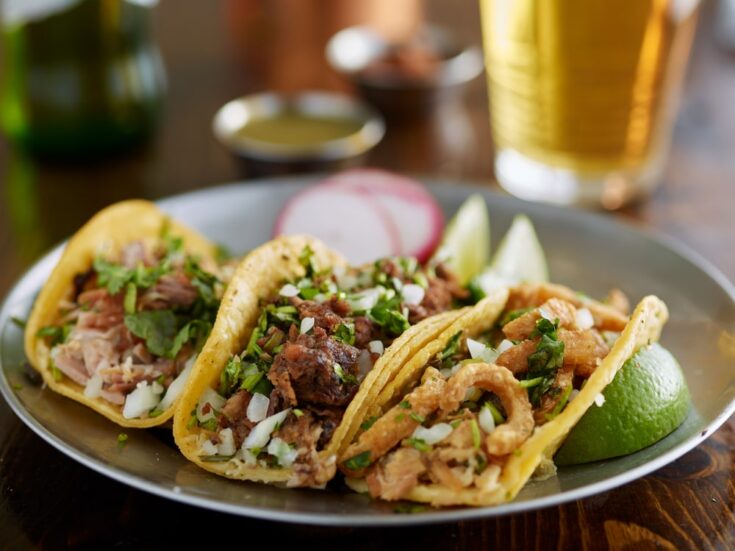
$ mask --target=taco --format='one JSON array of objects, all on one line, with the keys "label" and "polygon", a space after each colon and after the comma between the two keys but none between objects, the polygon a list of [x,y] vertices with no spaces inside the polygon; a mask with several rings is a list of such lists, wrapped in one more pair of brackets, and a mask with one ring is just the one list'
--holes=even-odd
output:
[{"label": "taco", "polygon": [[551,458],[569,431],[587,410],[629,357],[658,339],[668,315],[665,304],[653,296],[643,298],[630,318],[608,305],[584,298],[558,284],[522,285],[511,290],[507,305],[499,321],[485,313],[481,302],[470,313],[458,319],[437,338],[402,367],[400,373],[380,393],[372,414],[362,423],[366,430],[339,456],[339,468],[346,474],[349,487],[380,499],[424,502],[436,506],[461,505],[492,505],[513,499],[531,476],[552,476],[556,471]]},{"label": "taco", "polygon": [[174,437],[184,455],[202,468],[230,478],[321,488],[336,473],[336,456],[342,442],[360,428],[358,420],[376,393],[415,351],[423,347],[467,309],[454,309],[467,294],[441,265],[423,268],[412,258],[386,258],[361,267],[349,267],[342,257],[315,239],[299,236],[281,237],[252,251],[240,264],[226,292],[213,332],[198,360],[175,416]]},{"label": "taco", "polygon": [[170,219],[153,204],[142,200],[131,200],[115,204],[99,212],[69,240],[59,261],[36,299],[25,330],[25,351],[29,361],[51,389],[91,408],[120,425],[128,427],[148,427],[161,424],[171,418],[197,354],[213,325],[223,288],[218,276],[217,247],[195,231]]}]

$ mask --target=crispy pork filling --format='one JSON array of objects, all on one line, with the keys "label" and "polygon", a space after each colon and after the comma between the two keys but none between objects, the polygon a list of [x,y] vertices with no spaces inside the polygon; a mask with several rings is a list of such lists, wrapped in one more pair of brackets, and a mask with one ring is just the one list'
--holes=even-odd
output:
[{"label": "crispy pork filling", "polygon": [[442,266],[421,267],[411,258],[388,258],[360,268],[319,270],[313,264],[312,251],[306,248],[299,258],[306,271],[304,277],[283,284],[277,294],[262,302],[261,314],[246,347],[239,356],[231,358],[222,372],[218,389],[209,389],[201,396],[190,422],[207,430],[206,437],[201,439],[200,456],[204,461],[240,461],[250,465],[295,469],[290,485],[321,486],[335,474],[334,462],[325,466],[316,453],[328,443],[361,382],[392,341],[412,325],[425,318],[452,308],[467,294]]},{"label": "crispy pork filling", "polygon": [[218,309],[223,286],[216,275],[202,268],[198,259],[186,254],[181,239],[164,234],[157,247],[147,247],[141,242],[132,242],[123,248],[118,258],[97,257],[88,271],[77,275],[74,280],[74,291],[70,301],[60,305],[58,322],[40,329],[38,336],[46,339],[51,348],[49,368],[57,381],[67,378],[84,387],[84,394],[89,398],[100,398],[121,408],[123,416],[128,419],[154,417],[170,407],[181,393],[198,351],[209,334]]},{"label": "crispy pork filling", "polygon": [[467,337],[466,332],[459,332],[452,337],[443,351],[430,361],[419,384],[402,401],[377,419],[369,419],[362,425],[365,430],[343,455],[347,458],[339,468],[351,477],[365,477],[371,496],[388,500],[405,499],[418,485],[440,485],[457,490],[493,491],[503,464],[528,439],[534,429],[559,415],[607,354],[628,319],[626,314],[612,307],[581,298],[561,286],[522,286],[511,290],[509,303],[513,309],[504,311],[494,329],[476,338]]}]

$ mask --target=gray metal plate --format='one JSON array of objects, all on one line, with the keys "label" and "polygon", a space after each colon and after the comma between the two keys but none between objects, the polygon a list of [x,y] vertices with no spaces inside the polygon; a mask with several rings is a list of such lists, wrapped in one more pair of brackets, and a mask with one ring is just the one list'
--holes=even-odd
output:
[{"label": "gray metal plate", "polygon": [[[166,429],[141,430],[125,429],[130,438],[122,450],[116,445],[120,428],[92,411],[49,390],[30,384],[23,371],[22,330],[9,320],[13,315],[25,320],[31,303],[61,253],[59,246],[34,265],[10,292],[0,314],[0,390],[14,412],[34,431],[59,450],[83,464],[118,481],[164,497],[215,510],[275,520],[328,525],[400,525],[458,520],[499,515],[551,506],[611,489],[662,467],[703,441],[735,411],[735,292],[731,284],[707,262],[668,239],[656,237],[594,214],[530,203],[498,195],[481,188],[433,183],[429,186],[446,212],[449,217],[471,192],[480,192],[487,198],[494,237],[501,236],[516,213],[524,212],[533,219],[548,257],[553,280],[581,290],[593,296],[604,296],[611,287],[621,287],[634,301],[653,292],[666,302],[672,314],[661,342],[679,358],[691,390],[694,407],[685,423],[662,441],[635,454],[613,460],[560,469],[557,477],[528,484],[513,503],[489,508],[431,509],[411,515],[394,514],[394,505],[375,502],[344,490],[292,490],[227,480],[200,470],[179,454]],[[290,178],[206,189],[160,201],[161,206],[168,212],[239,254],[269,239],[276,215],[285,200],[313,178]]]}]

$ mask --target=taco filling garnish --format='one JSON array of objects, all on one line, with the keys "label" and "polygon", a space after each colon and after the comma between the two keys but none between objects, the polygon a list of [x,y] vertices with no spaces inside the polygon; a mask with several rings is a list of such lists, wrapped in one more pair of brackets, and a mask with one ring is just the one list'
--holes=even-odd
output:
[{"label": "taco filling garnish", "polygon": [[405,388],[400,401],[366,426],[364,433],[341,455],[339,466],[356,489],[367,490],[372,497],[388,500],[408,499],[440,505],[465,504],[471,505],[492,504],[511,499],[532,473],[553,474],[553,464],[549,460],[560,441],[633,352],[657,338],[666,316],[665,306],[653,296],[642,301],[630,322],[626,313],[610,305],[595,302],[557,284],[521,285],[511,290],[506,308],[494,325],[490,319],[463,325],[461,318],[439,338],[445,347],[422,365],[413,367],[416,386]]},{"label": "taco filling garnish", "polygon": [[413,258],[385,258],[363,267],[320,266],[309,244],[301,249],[298,259],[302,269],[300,276],[279,281],[275,292],[259,302],[259,315],[245,345],[238,354],[229,357],[215,384],[200,392],[195,409],[189,412],[188,426],[202,429],[196,454],[200,462],[209,463],[232,461],[241,468],[292,469],[287,483],[292,486],[321,486],[334,476],[334,457],[324,461],[318,453],[327,447],[363,380],[398,337],[415,324],[455,307],[467,294],[442,265],[422,267]]},{"label": "taco filling garnish", "polygon": [[[94,407],[117,422],[156,424],[155,418],[166,412],[168,417],[173,414],[172,406],[183,390],[196,356],[210,332],[216,316],[224,286],[215,273],[217,267],[213,260],[188,251],[183,237],[152,205],[141,202],[128,202],[104,211],[89,223],[97,236],[111,225],[103,223],[123,211],[153,218],[158,224],[158,233],[144,232],[115,244],[100,242],[98,247],[86,241],[88,228],[84,228],[72,241],[58,268],[70,277],[55,273],[48,284],[50,294],[62,287],[61,300],[52,302],[42,295],[32,318],[33,326],[29,335],[31,357],[52,388]],[[89,257],[89,263],[81,260],[80,246]]]}]

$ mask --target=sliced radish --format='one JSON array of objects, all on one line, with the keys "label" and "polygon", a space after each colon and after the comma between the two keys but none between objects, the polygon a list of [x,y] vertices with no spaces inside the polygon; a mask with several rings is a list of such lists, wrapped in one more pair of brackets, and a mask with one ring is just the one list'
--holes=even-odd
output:
[{"label": "sliced radish", "polygon": [[289,200],[279,215],[274,230],[275,235],[308,234],[320,239],[346,256],[352,263],[359,264],[372,261],[378,258],[400,253],[399,244],[395,230],[390,221],[381,213],[374,200],[368,200],[363,196],[348,189],[338,189],[330,186],[318,185],[298,193]]},{"label": "sliced radish", "polygon": [[444,223],[443,213],[435,200],[419,182],[407,177],[375,169],[357,169],[339,173],[295,195],[286,205],[279,215],[274,230],[275,235],[305,233],[318,237],[344,254],[355,263],[371,261],[383,256],[394,255],[416,256],[422,262],[428,259],[440,241]]},{"label": "sliced radish", "polygon": [[440,242],[444,225],[443,212],[436,201],[420,182],[408,177],[376,169],[356,169],[337,174],[325,180],[322,184],[351,189],[372,195],[385,210],[396,225],[400,242],[400,254],[417,257],[419,261],[424,262],[430,257]]}]

